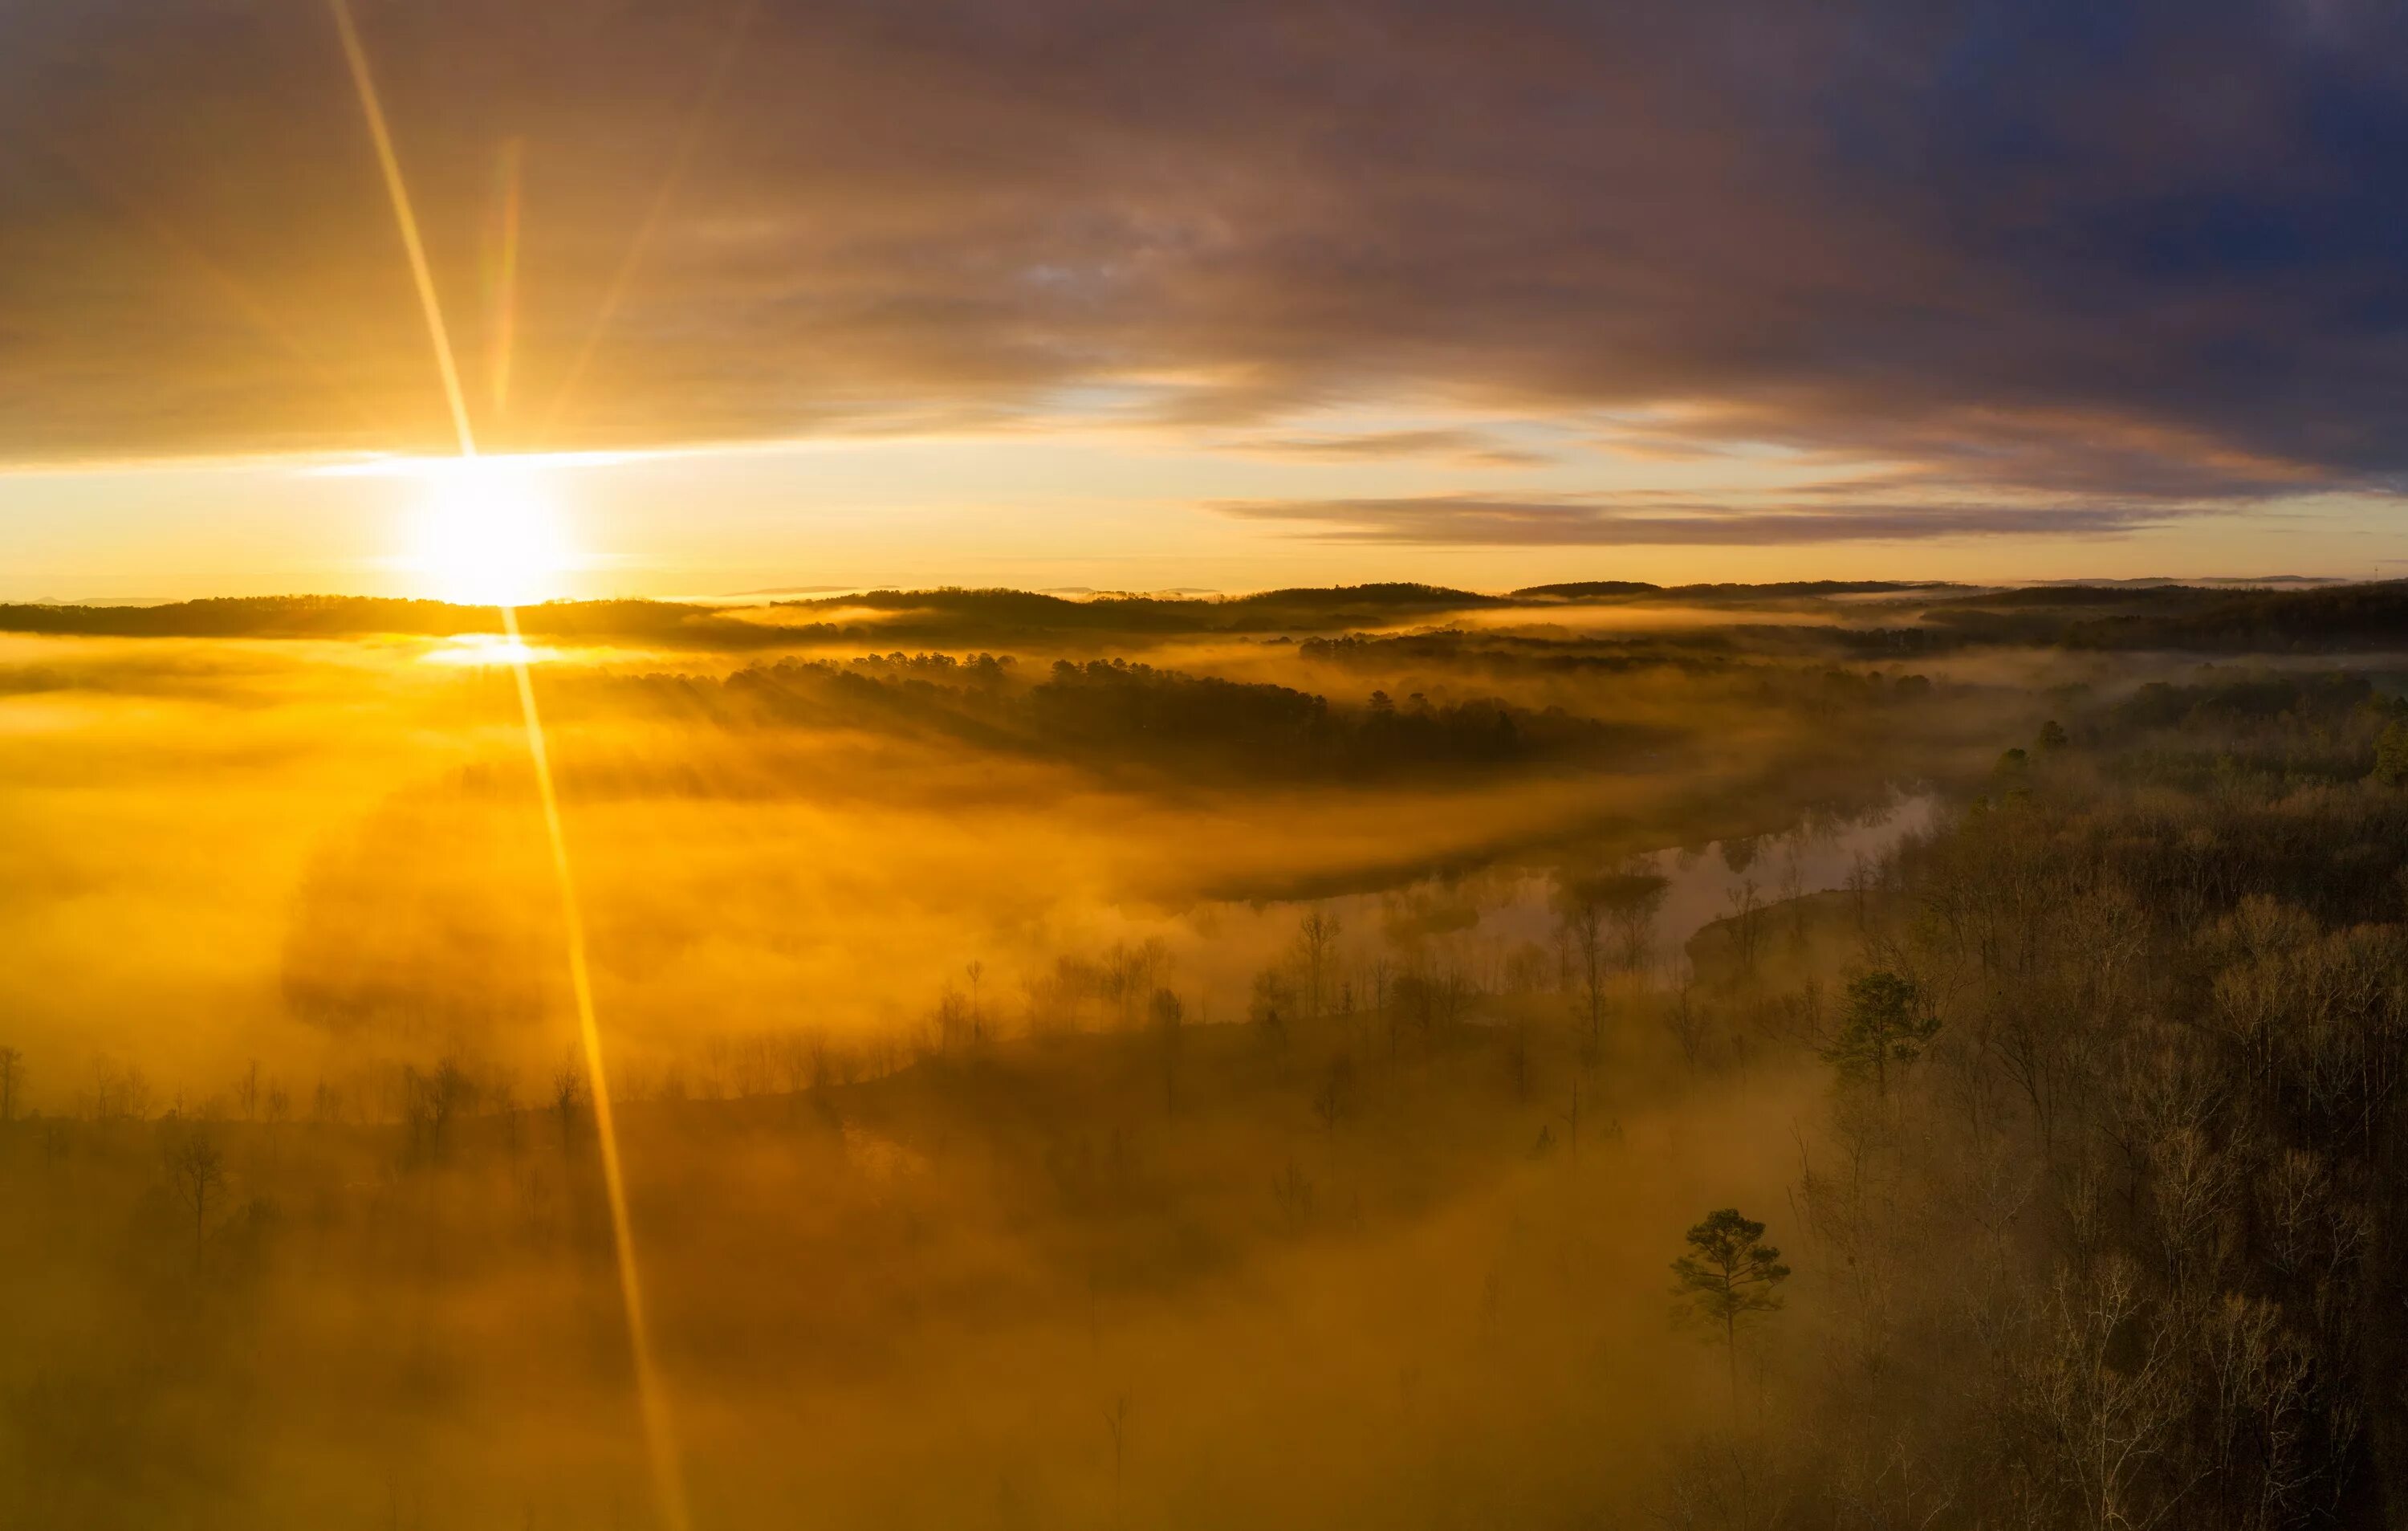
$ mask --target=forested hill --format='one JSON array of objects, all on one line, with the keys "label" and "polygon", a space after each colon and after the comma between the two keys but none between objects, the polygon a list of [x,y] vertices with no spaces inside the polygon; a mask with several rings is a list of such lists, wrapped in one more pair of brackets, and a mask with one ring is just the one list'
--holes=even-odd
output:
[{"label": "forested hill", "polygon": [[2244,652],[2385,649],[2408,645],[2408,582],[2397,581],[2303,590],[2270,590],[2218,593],[2206,599],[2171,601],[2167,610],[2106,615],[2072,625],[2063,637],[2070,646],[2127,649],[2159,648]]},{"label": "forested hill", "polygon": [[[521,608],[519,623],[529,636],[556,642],[630,643],[653,646],[754,650],[818,643],[986,646],[1047,638],[1330,635],[1365,630],[1444,628],[1467,613],[1552,622],[1568,607],[1608,605],[1635,609],[1702,604],[1783,614],[1783,620],[1830,632],[1842,648],[1883,637],[1912,650],[2006,645],[2217,652],[2358,652],[2408,647],[2408,581],[2275,589],[2170,585],[2065,585],[1985,591],[1926,584],[1830,581],[1660,587],[1636,582],[1602,581],[1532,586],[1505,597],[1412,583],[1293,588],[1230,597],[1102,594],[1085,598],[1009,589],[881,590],[742,606],[638,599],[557,601]],[[394,634],[443,637],[500,632],[498,611],[431,600],[337,596],[292,596],[206,599],[150,606],[0,604],[0,632],[124,637],[292,638]]]},{"label": "forested hill", "polygon": [[[980,642],[1055,632],[1156,635],[1342,630],[1512,604],[1504,598],[1420,585],[1388,584],[1277,590],[1227,599],[1106,595],[1083,599],[1010,589],[881,590],[747,608],[642,599],[552,601],[520,609],[520,627],[531,636],[744,648],[776,646],[817,640]],[[0,604],[0,631],[129,637],[307,637],[380,634],[450,636],[500,632],[497,610],[423,599],[307,595],[206,599],[149,606]]]}]

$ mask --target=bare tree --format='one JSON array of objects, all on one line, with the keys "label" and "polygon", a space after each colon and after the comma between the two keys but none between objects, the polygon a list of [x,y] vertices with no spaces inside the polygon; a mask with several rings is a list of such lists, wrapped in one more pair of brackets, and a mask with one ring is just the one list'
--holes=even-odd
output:
[{"label": "bare tree", "polygon": [[1669,893],[1669,879],[1643,869],[1643,862],[1612,877],[1607,889],[1610,917],[1615,932],[1617,957],[1624,972],[1636,972],[1647,964],[1652,949],[1655,925]]},{"label": "bare tree", "polygon": [[166,1144],[165,1157],[170,1185],[180,1204],[190,1208],[194,1219],[195,1268],[201,1264],[208,1207],[226,1184],[222,1154],[213,1138],[199,1127],[187,1127],[175,1132]]},{"label": "bare tree", "polygon": [[1757,882],[1752,877],[1744,877],[1727,893],[1734,950],[1741,971],[1752,975],[1756,970],[1759,952],[1763,906]]},{"label": "bare tree", "polygon": [[1176,993],[1168,989],[1156,989],[1149,1005],[1152,1023],[1158,1044],[1167,1113],[1176,1114],[1178,1107],[1178,1079],[1183,1043],[1183,1007]]},{"label": "bare tree", "polygon": [[1103,1412],[1112,1450],[1114,1513],[1115,1523],[1120,1519],[1120,1507],[1125,1471],[1126,1435],[1131,1410],[1131,1399],[1124,1393],[1115,1395]]},{"label": "bare tree", "polygon": [[1807,910],[1803,901],[1805,886],[1802,840],[1793,836],[1785,845],[1777,884],[1779,896],[1785,908],[1793,948],[1802,948],[1805,945]]},{"label": "bare tree", "polygon": [[577,1139],[579,1126],[590,1105],[588,1082],[580,1061],[572,1053],[556,1068],[552,1076],[551,1105],[562,1134],[564,1147],[573,1145]]},{"label": "bare tree", "polygon": [[1135,946],[1116,942],[1105,952],[1098,984],[1103,997],[1112,1005],[1118,1026],[1125,1031],[1135,1030],[1138,1015],[1169,965],[1168,946],[1160,937],[1150,937]]},{"label": "bare tree", "polygon": [[1673,990],[1663,1011],[1664,1022],[1681,1050],[1685,1064],[1693,1071],[1698,1067],[1703,1058],[1709,1031],[1706,1011],[1694,998],[1695,972],[1692,965],[1684,960],[1678,966]]},{"label": "bare tree", "polygon": [[1281,1209],[1291,1232],[1300,1229],[1312,1213],[1315,1200],[1315,1184],[1292,1159],[1273,1183],[1274,1198]]},{"label": "bare tree", "polygon": [[1249,1007],[1249,1018],[1268,1043],[1277,1050],[1283,1050],[1287,1040],[1287,1013],[1293,1006],[1292,989],[1284,974],[1276,966],[1260,971],[1254,981]]},{"label": "bare tree", "polygon": [[2134,1268],[2120,1257],[2109,1256],[2088,1281],[2062,1276],[2038,1316],[2038,1334],[2030,1350],[2014,1360],[2015,1393],[2031,1427],[2045,1479],[2083,1524],[2143,1531],[2167,1520],[2180,1494],[2157,1486],[2185,1404],[2178,1384],[2176,1350],[2163,1325],[2149,1321]]},{"label": "bare tree", "polygon": [[1326,1012],[1326,978],[1335,957],[1340,923],[1337,916],[1319,903],[1310,909],[1299,922],[1296,943],[1298,960],[1304,974],[1310,1016],[1317,1018]]},{"label": "bare tree", "polygon": [[1332,1059],[1313,1097],[1313,1110],[1326,1130],[1334,1130],[1351,1111],[1354,1086],[1354,1065],[1350,1054],[1341,1052]]},{"label": "bare tree", "polygon": [[1606,941],[1605,936],[1606,904],[1593,882],[1584,880],[1567,888],[1561,902],[1559,926],[1574,962],[1574,970],[1584,1003],[1584,1057],[1593,1062],[1601,1045]]}]

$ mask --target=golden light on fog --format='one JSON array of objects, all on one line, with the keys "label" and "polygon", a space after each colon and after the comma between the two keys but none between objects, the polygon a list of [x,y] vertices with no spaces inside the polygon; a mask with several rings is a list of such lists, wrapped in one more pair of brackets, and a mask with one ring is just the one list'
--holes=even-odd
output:
[{"label": "golden light on fog", "polygon": [[556,597],[574,556],[565,519],[541,472],[523,460],[475,456],[425,465],[423,494],[411,514],[408,560],[419,594],[458,603],[517,606]]}]

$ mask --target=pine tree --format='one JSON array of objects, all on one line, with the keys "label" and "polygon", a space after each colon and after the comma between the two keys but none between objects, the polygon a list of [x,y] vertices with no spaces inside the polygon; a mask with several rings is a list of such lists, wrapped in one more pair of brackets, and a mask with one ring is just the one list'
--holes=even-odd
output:
[{"label": "pine tree", "polygon": [[1792,1273],[1780,1260],[1780,1249],[1761,1242],[1767,1225],[1748,1219],[1734,1207],[1713,1212],[1685,1235],[1691,1251],[1671,1263],[1683,1316],[1719,1335],[1726,1347],[1734,1410],[1737,1403],[1736,1333],[1741,1323],[1781,1307],[1784,1301],[1774,1289]]},{"label": "pine tree", "polygon": [[1878,971],[1859,975],[1848,984],[1843,1018],[1838,1033],[1821,1054],[1850,1078],[1871,1075],[1879,1091],[1885,1094],[1890,1065],[1905,1068],[1918,1059],[1940,1027],[1937,1016],[1925,1004],[1914,981],[1891,972]]}]

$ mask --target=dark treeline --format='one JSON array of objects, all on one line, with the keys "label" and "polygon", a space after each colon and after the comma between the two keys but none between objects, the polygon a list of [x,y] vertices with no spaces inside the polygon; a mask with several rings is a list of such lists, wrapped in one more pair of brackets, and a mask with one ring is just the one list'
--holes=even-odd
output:
[{"label": "dark treeline", "polygon": [[858,725],[940,731],[978,744],[1159,767],[1188,774],[1233,774],[1259,780],[1329,775],[1355,778],[1570,760],[1597,764],[1670,741],[1660,730],[1573,715],[1560,708],[1535,710],[1487,697],[1427,699],[1418,694],[1394,698],[1378,689],[1347,704],[1289,686],[1196,675],[1122,659],[1056,662],[1030,675],[1010,657],[896,654],[846,662],[785,660],[745,668],[725,680],[668,675],[585,682],[584,705],[623,706],[638,696],[665,712],[707,716],[727,724]]},{"label": "dark treeline", "polygon": [[[552,601],[521,610],[521,628],[532,637],[562,643],[622,641],[733,651],[890,641],[956,645],[1103,637],[1154,640],[1215,635],[1334,634],[1527,606],[1535,622],[1585,604],[1631,608],[1707,605],[1785,616],[1792,626],[1730,628],[1659,640],[1701,648],[1818,643],[1871,651],[1935,652],[1973,646],[2049,645],[2086,650],[2186,649],[2212,652],[2370,652],[2408,643],[2408,585],[2398,582],[2318,588],[2238,589],[2177,585],[2065,585],[1965,593],[1954,585],[1830,581],[1656,587],[1633,582],[1599,581],[1530,587],[1505,597],[1412,584],[1284,589],[1234,597],[1104,595],[1082,598],[1005,589],[884,590],[769,603],[777,620],[752,620],[743,608],[636,599]],[[205,599],[154,606],[0,605],[0,630],[84,636],[210,637],[334,637],[381,633],[445,637],[499,633],[498,613],[435,601],[323,596]]]},{"label": "dark treeline", "polygon": [[1578,637],[1447,629],[1388,635],[1353,634],[1302,639],[1296,649],[1306,659],[1361,668],[1419,663],[1475,667],[1497,674],[1613,673],[1662,668],[1698,678],[1731,675],[1764,661],[1838,660],[1858,661],[1935,655],[1967,646],[1946,631],[1914,628],[1849,628],[1825,625],[1764,623],[1731,628]]},{"label": "dark treeline", "polygon": [[982,630],[1014,632],[1087,631],[1168,634],[1322,630],[1509,605],[1507,598],[1412,583],[1385,583],[1345,586],[1288,588],[1235,596],[1181,597],[1099,593],[1079,599],[1010,589],[883,590],[775,604],[785,610],[836,613],[867,608],[912,619],[903,624],[910,634]]},{"label": "dark treeline", "polygon": [[1612,581],[1572,582],[1525,587],[1512,592],[1515,598],[1578,601],[1586,599],[1635,597],[1693,601],[1772,599],[1841,596],[1890,595],[1953,590],[1960,587],[1939,582],[1849,581],[1820,580],[1748,584],[1725,582],[1663,586],[1642,582]]},{"label": "dark treeline", "polygon": [[[828,620],[760,623],[728,619],[725,607],[647,599],[553,600],[520,609],[520,628],[531,636],[559,640],[614,639],[738,648],[871,640],[885,635],[912,640],[1088,632],[1170,635],[1330,629],[1509,604],[1504,598],[1412,583],[1268,591],[1236,597],[1098,596],[1083,599],[1009,589],[882,590],[768,604],[793,614],[828,613]],[[199,637],[302,637],[388,633],[430,636],[498,634],[502,624],[494,609],[433,600],[340,596],[212,599],[149,606],[0,605],[0,630],[95,636]]]}]

